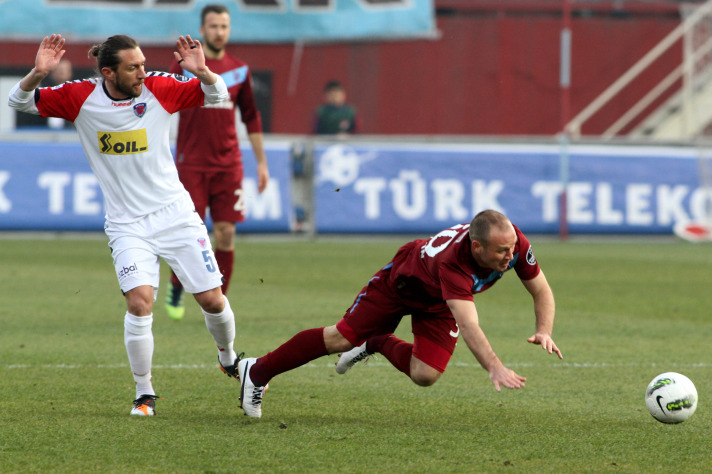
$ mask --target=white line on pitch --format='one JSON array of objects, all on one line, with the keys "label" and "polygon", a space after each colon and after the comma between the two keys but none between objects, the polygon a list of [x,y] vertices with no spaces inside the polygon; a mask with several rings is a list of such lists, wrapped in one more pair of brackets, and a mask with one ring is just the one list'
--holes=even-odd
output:
[{"label": "white line on pitch", "polygon": [[[541,367],[564,368],[589,368],[593,369],[602,368],[622,368],[626,367],[637,368],[655,367],[660,368],[701,368],[712,367],[712,363],[703,362],[689,363],[668,363],[664,364],[654,363],[617,363],[595,362],[564,362],[542,363],[521,362],[509,363],[504,362],[507,367]],[[27,369],[38,368],[50,370],[104,369],[126,369],[130,366],[126,363],[119,364],[85,364],[2,364],[0,368],[11,369]],[[194,370],[215,369],[216,364],[157,364],[152,367],[153,370],[163,370],[167,369],[180,370]],[[335,359],[324,363],[309,363],[301,367],[315,368],[334,367]],[[364,365],[374,367],[387,367],[391,365],[388,361],[371,361]],[[454,362],[449,366],[464,367],[479,367],[478,363]]]}]

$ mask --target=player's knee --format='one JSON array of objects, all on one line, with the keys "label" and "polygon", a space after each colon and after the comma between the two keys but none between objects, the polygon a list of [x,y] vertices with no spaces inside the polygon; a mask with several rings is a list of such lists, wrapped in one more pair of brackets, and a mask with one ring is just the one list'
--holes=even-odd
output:
[{"label": "player's knee", "polygon": [[195,299],[204,311],[211,314],[217,314],[222,312],[225,308],[225,299],[220,288],[219,287],[212,290],[200,293],[194,295]]},{"label": "player's knee", "polygon": [[415,384],[420,386],[427,387],[435,384],[438,379],[437,377],[432,377],[427,375],[417,374],[411,374],[411,379]]},{"label": "player's knee", "polygon": [[349,351],[353,346],[338,330],[335,326],[324,327],[324,340],[326,349],[330,354]]},{"label": "player's knee", "polygon": [[146,316],[152,313],[153,299],[153,289],[148,290],[143,287],[138,287],[129,291],[125,295],[128,313],[138,316]]},{"label": "player's knee", "polygon": [[410,378],[417,385],[425,387],[433,385],[437,382],[441,375],[439,371],[418,361],[411,364],[411,371]]}]

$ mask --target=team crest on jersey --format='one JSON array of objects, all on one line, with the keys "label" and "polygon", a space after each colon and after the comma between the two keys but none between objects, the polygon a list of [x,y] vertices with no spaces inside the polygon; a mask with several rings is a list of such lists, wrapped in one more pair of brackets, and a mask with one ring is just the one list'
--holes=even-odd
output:
[{"label": "team crest on jersey", "polygon": [[199,244],[202,248],[205,248],[207,243],[206,239],[204,238],[198,238],[197,240]]},{"label": "team crest on jersey", "polygon": [[536,264],[536,260],[534,255],[532,247],[530,246],[527,252],[526,259],[527,263],[531,265],[535,265]]},{"label": "team crest on jersey", "polygon": [[135,114],[139,117],[143,117],[147,109],[147,105],[144,101],[143,103],[139,103],[134,105],[133,108]]}]

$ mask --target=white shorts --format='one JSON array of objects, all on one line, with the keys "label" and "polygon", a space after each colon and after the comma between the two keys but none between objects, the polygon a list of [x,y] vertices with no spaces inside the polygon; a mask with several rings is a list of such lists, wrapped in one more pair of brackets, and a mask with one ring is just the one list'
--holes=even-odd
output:
[{"label": "white shorts", "polygon": [[124,293],[139,286],[148,285],[154,287],[154,302],[158,290],[160,277],[160,257],[171,267],[187,292],[195,294],[222,286],[222,275],[218,269],[207,230],[195,209],[190,197],[182,199],[133,223],[126,224],[106,223],[105,231],[109,239],[109,243],[120,288]]}]

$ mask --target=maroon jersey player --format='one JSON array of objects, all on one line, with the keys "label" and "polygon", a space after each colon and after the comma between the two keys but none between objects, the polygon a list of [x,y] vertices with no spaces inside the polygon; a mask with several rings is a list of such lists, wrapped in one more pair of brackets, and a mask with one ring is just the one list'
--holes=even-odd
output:
[{"label": "maroon jersey player", "polygon": [[[242,187],[243,167],[236,126],[235,108],[239,109],[241,119],[245,126],[257,163],[257,178],[258,192],[262,193],[268,184],[269,176],[267,161],[263,146],[262,125],[261,118],[256,106],[252,85],[252,77],[248,65],[239,59],[226,54],[225,50],[230,32],[230,17],[227,8],[222,5],[207,5],[202,9],[200,30],[205,46],[206,65],[223,78],[228,86],[229,100],[214,106],[193,108],[180,112],[175,159],[181,181],[190,194],[200,216],[205,219],[206,209],[210,208],[215,242],[215,254],[218,266],[224,277],[222,292],[227,293],[234,265],[234,240],[236,223],[245,221],[245,206]],[[177,277],[172,273],[171,284],[166,300],[166,309],[171,319],[183,318],[182,287]],[[171,73],[191,76],[175,61],[170,68]]]},{"label": "maroon jersey player", "polygon": [[[503,387],[515,389],[523,387],[526,379],[503,365],[480,327],[473,296],[491,287],[509,270],[513,269],[533,298],[536,327],[535,334],[528,338],[528,342],[539,345],[550,354],[562,355],[552,338],[555,309],[553,294],[524,234],[501,213],[489,209],[480,213],[468,224],[461,224],[442,231],[429,239],[410,242],[400,248],[391,262],[376,273],[359,293],[351,307],[336,325],[302,331],[278,348],[262,357],[242,359],[238,364],[241,386],[242,407],[248,416],[260,417],[262,400],[266,386],[273,377],[325,355],[342,352],[335,369],[341,375],[358,362],[377,352],[383,354],[396,368],[410,377],[417,385],[426,386],[434,384],[445,370],[460,334],[482,367],[488,371],[490,379],[497,391]],[[404,315],[411,315],[414,340],[411,344],[393,335]]]}]

